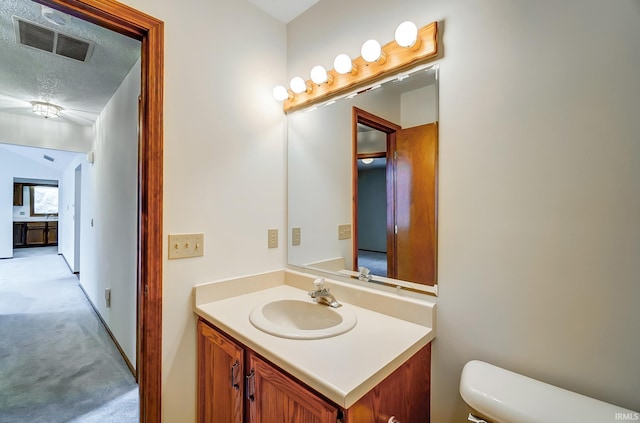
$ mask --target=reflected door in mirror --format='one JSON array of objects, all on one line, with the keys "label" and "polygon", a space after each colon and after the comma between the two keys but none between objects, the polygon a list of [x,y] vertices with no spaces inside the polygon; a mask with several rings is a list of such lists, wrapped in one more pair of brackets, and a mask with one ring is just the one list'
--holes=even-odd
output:
[{"label": "reflected door in mirror", "polygon": [[396,199],[396,223],[397,233],[395,239],[395,278],[434,286],[436,278],[436,247],[437,243],[436,220],[437,146],[437,122],[406,129],[402,129],[396,132],[396,164],[395,169],[396,185],[395,189]]}]

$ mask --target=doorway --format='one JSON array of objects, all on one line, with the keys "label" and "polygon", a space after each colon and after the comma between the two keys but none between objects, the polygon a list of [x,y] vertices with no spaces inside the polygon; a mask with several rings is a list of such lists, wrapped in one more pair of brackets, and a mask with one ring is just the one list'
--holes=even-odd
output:
[{"label": "doorway", "polygon": [[[387,277],[421,284],[434,285],[436,275],[436,217],[437,157],[438,153],[437,134],[437,123],[425,124],[405,128],[359,108],[353,107],[353,194],[354,200],[353,211],[354,233],[353,244],[354,270],[358,271],[360,266],[368,267],[371,275]],[[385,168],[376,170],[373,163],[384,160]],[[381,239],[386,235],[386,252]],[[387,213],[382,217],[381,208]],[[383,265],[386,258],[386,273]],[[370,164],[364,165],[365,159]]]},{"label": "doorway", "polygon": [[138,338],[137,365],[140,396],[140,422],[159,422],[161,418],[162,276],[162,233],[163,131],[163,100],[164,26],[163,22],[115,1],[109,0],[35,0],[39,3],[141,41],[141,89],[139,125],[140,151],[138,162],[139,197],[138,270],[137,298],[138,318],[137,328]]},{"label": "doorway", "polygon": [[81,196],[82,176],[82,165],[78,165],[74,172],[74,181],[75,187],[73,208],[74,242],[74,260],[72,272],[79,275],[80,270],[81,250],[80,245],[81,235],[80,237],[81,229],[81,202],[82,194]]},{"label": "doorway", "polygon": [[396,272],[395,225],[395,164],[394,157],[396,133],[402,127],[359,108],[353,107],[353,149],[354,153],[353,180],[354,205],[353,210],[353,270],[358,270],[360,266],[364,266],[374,275],[393,278]]}]

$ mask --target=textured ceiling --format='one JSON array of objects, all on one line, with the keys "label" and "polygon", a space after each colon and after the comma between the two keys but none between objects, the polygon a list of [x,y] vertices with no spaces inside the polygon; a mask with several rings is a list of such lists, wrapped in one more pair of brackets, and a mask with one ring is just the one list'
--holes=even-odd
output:
[{"label": "textured ceiling", "polygon": [[[140,42],[90,23],[68,16],[68,24],[63,26],[55,25],[44,19],[41,12],[43,6],[28,0],[0,0],[0,112],[20,114],[39,118],[31,112],[31,101],[43,101],[52,103],[62,108],[62,117],[58,120],[90,127],[141,55]],[[13,23],[13,15],[54,30],[94,42],[93,50],[86,63],[58,56],[18,44]]]}]

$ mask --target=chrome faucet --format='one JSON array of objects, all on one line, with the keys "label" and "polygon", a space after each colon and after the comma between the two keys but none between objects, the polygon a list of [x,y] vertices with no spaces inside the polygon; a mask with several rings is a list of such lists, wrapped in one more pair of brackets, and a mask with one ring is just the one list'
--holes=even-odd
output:
[{"label": "chrome faucet", "polygon": [[358,279],[362,281],[371,281],[372,279],[372,274],[371,276],[370,271],[367,267],[361,266],[358,268],[359,272]]},{"label": "chrome faucet", "polygon": [[342,306],[329,291],[324,285],[324,278],[321,277],[314,280],[313,284],[315,290],[308,293],[314,301],[320,304],[325,304],[333,308],[337,308]]}]

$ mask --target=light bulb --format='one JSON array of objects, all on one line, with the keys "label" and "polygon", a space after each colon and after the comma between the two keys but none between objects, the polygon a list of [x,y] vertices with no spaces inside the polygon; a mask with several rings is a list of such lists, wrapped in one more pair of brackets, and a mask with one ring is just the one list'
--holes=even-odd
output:
[{"label": "light bulb", "polygon": [[405,21],[398,26],[395,32],[395,40],[397,44],[403,47],[412,47],[416,43],[418,34],[418,28],[413,22],[409,21]]},{"label": "light bulb", "polygon": [[273,97],[278,101],[283,101],[289,98],[289,93],[286,87],[282,86],[283,85],[279,85],[273,88]]},{"label": "light bulb", "polygon": [[361,54],[363,59],[368,62],[376,62],[382,58],[382,49],[378,41],[372,39],[365,42],[361,49]]},{"label": "light bulb", "polygon": [[311,80],[315,83],[319,85],[323,83],[328,81],[328,74],[326,70],[323,66],[318,65],[312,68],[310,74]]},{"label": "light bulb", "polygon": [[290,87],[293,92],[297,94],[303,93],[303,92],[307,91],[307,85],[305,81],[302,77],[297,76],[297,77],[292,78],[290,82]]},{"label": "light bulb", "polygon": [[344,74],[351,73],[354,69],[351,59],[347,54],[339,54],[334,61],[334,68],[336,72],[340,74]]}]

